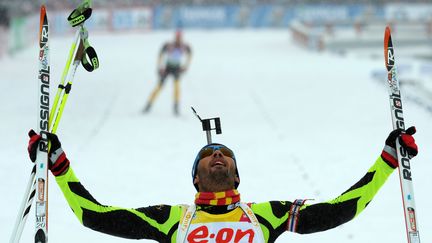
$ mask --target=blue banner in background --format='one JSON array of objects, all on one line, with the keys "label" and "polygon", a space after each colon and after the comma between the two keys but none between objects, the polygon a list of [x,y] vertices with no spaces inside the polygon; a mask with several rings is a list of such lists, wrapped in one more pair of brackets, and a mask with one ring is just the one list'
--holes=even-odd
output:
[{"label": "blue banner in background", "polygon": [[[429,21],[432,14],[432,3],[386,3],[381,5],[369,4],[296,4],[285,5],[281,4],[254,4],[244,0],[245,4],[195,5],[186,5],[178,3],[174,5],[164,5],[160,4],[145,6],[113,7],[103,7],[94,9],[90,18],[86,23],[86,27],[91,31],[111,32],[124,31],[147,31],[165,29],[186,28],[214,29],[227,28],[235,29],[248,28],[288,28],[297,21],[306,21],[305,25],[311,26],[317,29],[332,28],[333,24],[340,26],[354,26],[361,28],[362,21],[375,20],[384,23],[391,21],[424,22]],[[14,52],[33,42],[35,37],[30,27],[33,23],[37,23],[38,15],[28,16],[11,16],[11,24],[7,39],[9,43],[8,51]],[[78,29],[70,27],[67,18],[72,10],[64,9],[50,12],[50,32],[55,35],[65,35],[72,34]],[[428,24],[426,27],[418,26],[414,28],[426,28],[425,32],[429,38],[431,31]],[[320,46],[318,41],[316,46]]]},{"label": "blue banner in background", "polygon": [[[291,23],[294,19],[307,21],[313,23],[325,24],[337,21],[340,22],[357,19],[368,18],[383,19],[385,15],[384,7],[380,7],[368,5],[353,4],[347,5],[325,4],[310,4],[289,6],[285,5],[269,4],[248,5],[230,4],[225,5],[205,5],[199,6],[179,5],[175,6],[169,5],[158,5],[151,7],[121,8],[119,9],[112,8],[100,9],[93,11],[91,18],[86,22],[87,29],[92,30],[111,31],[164,29],[187,28],[215,29],[218,28],[288,28]],[[69,12],[63,11],[59,11],[52,14],[52,29],[54,33],[63,34],[70,33],[74,31],[68,24],[67,19]]]},{"label": "blue banner in background", "polygon": [[242,28],[281,27],[288,26],[289,18],[286,18],[287,9],[285,7],[268,5],[262,5],[253,7],[237,5],[222,5],[220,6],[183,6],[176,8],[169,6],[159,6],[154,8],[153,23],[153,28],[156,29],[177,28],[181,27],[186,28]]},{"label": "blue banner in background", "polygon": [[186,28],[279,28],[288,27],[293,18],[312,22],[328,22],[352,20],[364,16],[379,18],[383,18],[384,11],[379,7],[353,4],[349,5],[323,4],[288,6],[284,5],[264,4],[259,5],[225,5],[203,6],[179,6],[177,7],[160,5],[155,7],[153,13],[153,29],[158,29],[177,28],[181,27]]},{"label": "blue banner in background", "polygon": [[130,29],[132,26],[133,25],[132,16],[130,13],[130,11],[124,10],[121,10],[113,12],[112,21],[112,25],[114,29]]},{"label": "blue banner in background", "polygon": [[177,19],[177,24],[179,27],[190,28],[188,27],[209,28],[213,28],[228,27],[229,19],[228,8],[221,6],[210,6],[206,7],[182,7],[178,9],[175,13],[174,18]]},{"label": "blue banner in background", "polygon": [[227,6],[219,5],[217,6],[181,6],[176,8],[169,6],[158,6],[154,8],[153,21],[153,29],[179,28],[222,28],[235,27],[236,23],[235,19],[239,8],[238,6]]}]

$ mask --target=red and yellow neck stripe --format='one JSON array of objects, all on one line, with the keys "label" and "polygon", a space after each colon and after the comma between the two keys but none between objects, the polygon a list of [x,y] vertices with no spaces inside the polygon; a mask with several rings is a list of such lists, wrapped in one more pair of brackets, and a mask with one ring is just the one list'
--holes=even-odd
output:
[{"label": "red and yellow neck stripe", "polygon": [[235,189],[232,190],[220,192],[198,192],[195,196],[195,204],[200,205],[207,205],[220,206],[233,204],[239,202],[240,202],[240,193]]}]

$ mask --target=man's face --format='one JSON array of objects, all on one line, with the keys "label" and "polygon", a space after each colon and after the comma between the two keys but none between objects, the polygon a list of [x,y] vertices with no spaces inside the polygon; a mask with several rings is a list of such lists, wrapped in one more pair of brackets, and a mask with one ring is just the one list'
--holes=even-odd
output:
[{"label": "man's face", "polygon": [[194,184],[198,184],[199,191],[214,192],[230,190],[235,188],[235,182],[239,182],[239,179],[236,174],[236,166],[234,160],[230,157],[225,155],[219,150],[215,150],[212,154],[201,159],[198,165],[197,175],[194,180]]}]

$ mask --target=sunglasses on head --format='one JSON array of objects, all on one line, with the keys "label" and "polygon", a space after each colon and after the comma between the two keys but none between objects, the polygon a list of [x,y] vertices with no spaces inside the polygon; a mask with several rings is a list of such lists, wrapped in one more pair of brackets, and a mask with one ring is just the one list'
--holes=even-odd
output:
[{"label": "sunglasses on head", "polygon": [[223,155],[231,158],[234,159],[234,154],[232,150],[231,150],[225,146],[221,145],[211,145],[204,147],[198,154],[199,161],[200,160],[211,155],[217,150],[219,150]]}]

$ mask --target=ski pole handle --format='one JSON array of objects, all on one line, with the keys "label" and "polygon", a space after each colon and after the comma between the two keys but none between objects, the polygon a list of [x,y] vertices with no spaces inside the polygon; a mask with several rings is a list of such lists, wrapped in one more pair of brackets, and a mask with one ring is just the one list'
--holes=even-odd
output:
[{"label": "ski pole handle", "polygon": [[88,0],[83,2],[75,9],[74,9],[68,17],[67,19],[69,23],[72,27],[75,27],[84,24],[85,21],[90,18],[90,17],[92,13],[91,2],[92,1]]}]

